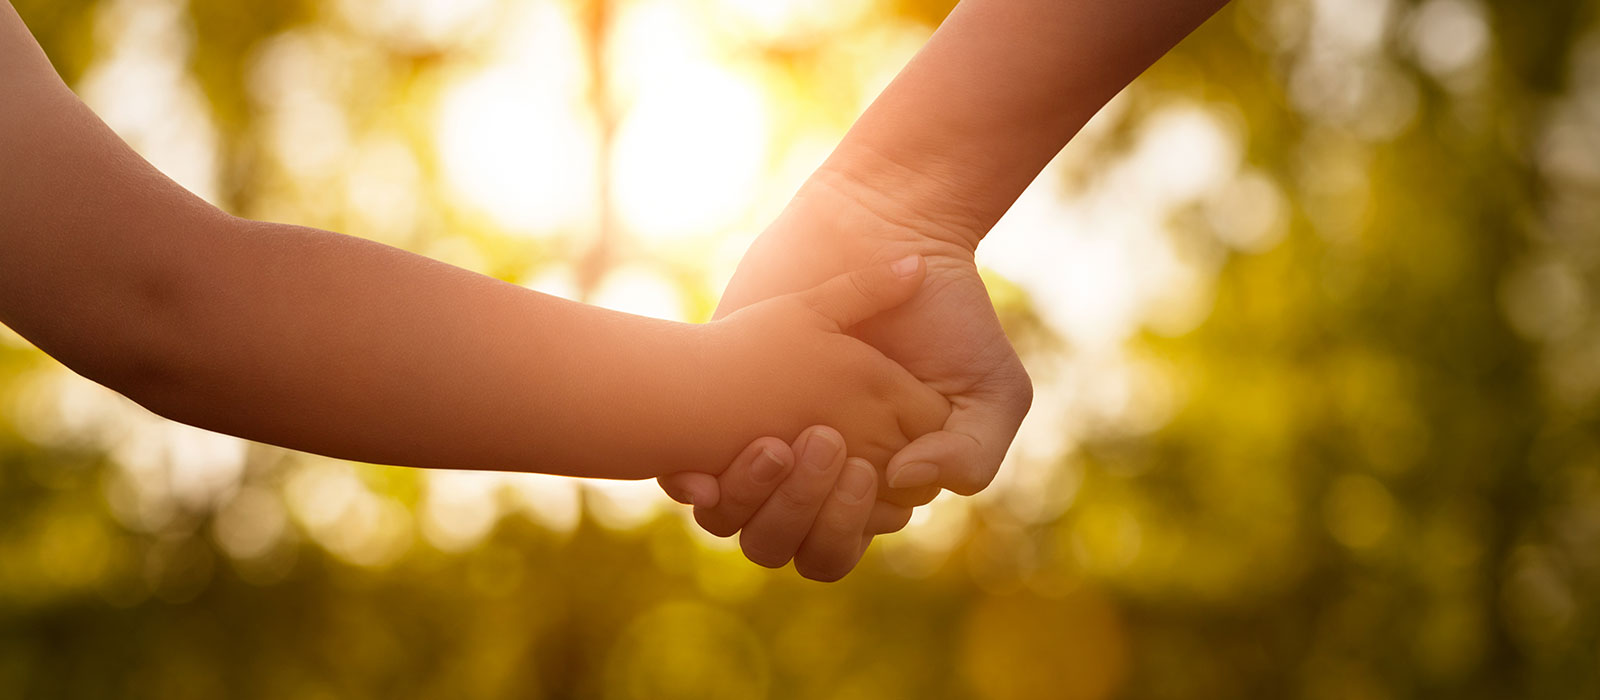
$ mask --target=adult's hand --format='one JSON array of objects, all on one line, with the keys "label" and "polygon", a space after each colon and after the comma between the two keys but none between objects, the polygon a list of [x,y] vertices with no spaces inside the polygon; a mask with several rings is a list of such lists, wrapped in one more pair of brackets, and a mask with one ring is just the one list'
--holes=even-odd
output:
[{"label": "adult's hand", "polygon": [[[964,237],[959,226],[897,209],[890,199],[823,169],[748,251],[718,306],[718,317],[765,298],[811,287],[844,271],[919,253],[927,262],[927,278],[913,299],[852,331],[951,401],[952,413],[941,430],[918,437],[876,470],[882,480],[874,487],[878,498],[867,518],[856,517],[857,508],[832,507],[836,517],[811,519],[830,497],[836,473],[823,469],[788,469],[794,458],[775,437],[758,440],[720,477],[688,472],[661,478],[662,488],[680,502],[694,503],[697,521],[711,533],[726,537],[742,527],[741,544],[748,558],[765,566],[782,566],[802,539],[810,550],[830,553],[822,566],[813,557],[795,556],[796,568],[810,579],[833,580],[848,572],[874,535],[897,531],[910,519],[910,507],[926,504],[943,487],[969,496],[990,484],[1031,402],[1032,384],[1001,327],[972,258],[976,237]],[[814,427],[796,441],[794,451],[804,463],[804,447],[820,429]],[[850,531],[843,522],[862,522],[866,529]],[[769,509],[783,516],[754,517]]]},{"label": "adult's hand", "polygon": [[717,316],[769,297],[811,287],[843,271],[914,254],[923,255],[929,269],[922,289],[910,301],[856,328],[854,332],[951,401],[953,411],[942,430],[918,437],[883,466],[885,499],[904,505],[919,505],[931,499],[941,487],[969,496],[990,484],[1032,400],[1032,384],[1002,329],[972,258],[977,239],[963,231],[959,221],[944,221],[906,209],[890,197],[824,167],[750,249],[725,292]]},{"label": "adult's hand", "polygon": [[911,301],[857,328],[857,334],[949,399],[953,410],[943,429],[918,438],[890,459],[886,471],[889,500],[916,502],[933,495],[921,487],[941,486],[966,495],[988,486],[1032,401],[1031,383],[999,324],[972,258],[977,244],[1040,170],[1108,99],[1224,4],[1226,0],[970,0],[958,4],[927,44],[864,113],[832,155],[779,218],[750,249],[722,299],[719,315],[774,295],[806,288],[846,270],[920,253],[928,263],[924,288]]},{"label": "adult's hand", "polygon": [[768,436],[751,443],[722,474],[687,473],[661,479],[673,499],[693,504],[696,521],[704,530],[723,538],[739,532],[741,549],[749,560],[774,569],[793,560],[798,573],[817,581],[834,581],[844,576],[855,566],[877,532],[900,529],[910,514],[910,508],[874,503],[878,480],[871,464],[857,457],[846,458],[843,438],[835,429],[817,425],[802,432],[792,445]]},{"label": "adult's hand", "polygon": [[959,4],[927,44],[854,125],[844,141],[780,217],[751,248],[722,299],[718,315],[768,297],[807,288],[843,271],[921,253],[929,267],[923,289],[910,302],[861,326],[854,331],[952,401],[952,412],[943,429],[917,438],[889,461],[882,498],[902,504],[921,504],[941,486],[968,495],[990,483],[1031,401],[1031,383],[1002,331],[972,259],[977,244],[1034,177],[1093,114],[1132,79],[1222,6],[1227,0],[967,0]]}]

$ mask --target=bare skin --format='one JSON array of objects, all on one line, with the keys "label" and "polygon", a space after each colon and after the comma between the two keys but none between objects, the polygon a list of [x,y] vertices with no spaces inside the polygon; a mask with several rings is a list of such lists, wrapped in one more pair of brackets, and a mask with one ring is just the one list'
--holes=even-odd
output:
[{"label": "bare skin", "polygon": [[[914,252],[928,259],[929,280],[904,308],[854,330],[937,388],[955,407],[941,429],[911,443],[890,461],[878,502],[839,504],[844,478],[823,489],[802,481],[830,481],[852,470],[786,470],[783,482],[765,482],[766,492],[790,494],[753,509],[720,496],[741,484],[758,493],[763,484],[740,482],[747,470],[731,470],[721,480],[683,472],[663,481],[670,494],[698,503],[696,516],[723,517],[718,528],[738,527],[751,558],[772,566],[784,548],[767,542],[796,542],[795,532],[806,532],[798,549],[856,553],[801,567],[808,577],[832,579],[848,571],[872,534],[903,527],[911,505],[927,502],[941,487],[970,494],[991,481],[1031,398],[1031,385],[1001,331],[971,260],[972,249],[1041,167],[1107,99],[1219,7],[1221,0],[1055,3],[1048,0],[967,0],[955,11],[928,45],[865,115],[783,215],[754,246],[725,296],[719,315],[765,298],[796,291],[867,263]],[[60,178],[140,217],[163,217],[166,227],[215,226],[196,199],[145,200],[140,181],[159,180],[152,189],[173,187],[124,147],[103,152],[114,188],[94,189],[108,177],[94,160],[66,160],[53,163]],[[160,309],[174,291],[145,279],[113,292],[83,289],[84,297],[25,288],[14,276],[0,295],[37,308],[93,297],[117,302],[72,306],[83,325],[47,340],[67,352],[96,345],[120,351],[141,338],[99,333],[93,322]],[[115,140],[59,83],[12,11],[0,16],[5,96],[14,105],[37,99],[69,128],[75,119]],[[137,354],[107,363],[79,362],[80,371],[112,381],[155,382],[173,370]],[[36,206],[44,201],[7,182],[6,206]],[[27,109],[0,113],[0,129],[13,136]],[[776,459],[794,461],[795,446],[768,440]],[[12,137],[7,148],[37,148],[28,137]],[[52,223],[66,228],[93,225],[81,217]],[[177,246],[158,253],[178,258],[194,250]],[[863,537],[840,525],[865,521]],[[52,254],[47,240],[34,253]]]},{"label": "bare skin", "polygon": [[868,266],[709,324],[670,323],[568,302],[362,239],[301,227],[244,220],[222,213],[166,178],[131,150],[64,86],[12,7],[0,15],[0,300],[0,320],[64,364],[168,418],[245,438],[337,457],[405,466],[498,469],[608,478],[645,478],[730,462],[754,435],[796,436],[814,423],[844,425],[839,447],[881,463],[911,439],[940,425],[949,411],[943,398],[845,330],[915,294],[927,270],[919,257]]},{"label": "bare skin", "polygon": [[[1037,174],[1109,99],[1224,5],[1226,0],[964,0],[869,108],[785,210],[751,247],[719,305],[719,316],[767,298],[805,288],[851,267],[915,253],[928,259],[928,281],[908,303],[863,325],[855,332],[949,399],[953,410],[941,429],[918,438],[890,459],[866,533],[841,535],[824,549],[864,547],[871,535],[899,529],[909,516],[908,507],[925,503],[943,489],[971,495],[990,484],[1031,402],[1032,384],[1001,328],[974,262],[974,249]],[[726,527],[739,514],[717,515],[725,506],[718,495],[739,472],[731,472],[720,481],[692,473],[661,479],[664,490],[697,503],[697,513]],[[751,517],[740,536],[748,550],[770,552],[795,539],[788,531],[811,526],[812,520]],[[829,569],[826,579],[846,573]]]}]

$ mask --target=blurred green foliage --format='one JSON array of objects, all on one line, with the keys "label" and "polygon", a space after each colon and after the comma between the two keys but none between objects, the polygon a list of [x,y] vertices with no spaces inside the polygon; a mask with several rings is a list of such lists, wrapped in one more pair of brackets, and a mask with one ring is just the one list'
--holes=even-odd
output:
[{"label": "blurred green foliage", "polygon": [[[26,412],[53,400],[54,363],[17,340],[0,347],[0,697],[1209,698],[1567,698],[1600,696],[1600,228],[1600,35],[1593,2],[1317,2],[1238,0],[1129,89],[1109,136],[1086,147],[1113,158],[1145,114],[1174,99],[1193,100],[1238,119],[1248,161],[1283,194],[1282,241],[1255,252],[1230,250],[1214,216],[1180,211],[1170,226],[1179,248],[1218,262],[1210,314],[1191,332],[1141,335],[1129,350],[1151,360],[1179,398],[1170,418],[1155,431],[1099,429],[1049,468],[1078,479],[1069,507],[1036,522],[982,500],[934,557],[887,537],[848,580],[828,586],[757,568],[693,535],[677,517],[617,530],[586,514],[571,532],[512,514],[465,552],[416,541],[372,561],[333,553],[299,514],[272,540],[238,557],[252,519],[284,518],[277,496],[312,458],[257,446],[246,450],[237,498],[182,500],[154,517],[129,498],[114,435],[43,440]],[[248,94],[251,65],[266,41],[297,26],[366,37],[324,3],[190,0],[190,63],[221,136],[220,200],[232,210],[348,231],[349,213],[307,195],[289,212],[262,197],[295,185],[264,156],[261,108]],[[396,131],[424,160],[424,197],[440,197],[411,105],[436,89],[450,46],[370,40],[340,71],[353,129]],[[570,243],[522,240],[433,202],[415,228],[389,241],[439,255],[434,228],[472,239],[488,272],[509,278],[547,258],[578,258]],[[59,70],[74,84],[98,60],[93,0],[13,0]],[[1027,361],[1074,351],[1033,313],[1049,303],[995,277],[994,296]],[[388,503],[420,509],[423,476],[407,470],[363,466],[351,472]],[[767,48],[808,94],[826,92],[811,62],[829,38],[805,35]],[[859,21],[935,23],[950,3],[895,0]],[[1463,15],[1485,19],[1486,47],[1473,62],[1450,59]],[[1342,14],[1383,17],[1374,40],[1324,26]],[[715,290],[688,289],[708,309]]]}]

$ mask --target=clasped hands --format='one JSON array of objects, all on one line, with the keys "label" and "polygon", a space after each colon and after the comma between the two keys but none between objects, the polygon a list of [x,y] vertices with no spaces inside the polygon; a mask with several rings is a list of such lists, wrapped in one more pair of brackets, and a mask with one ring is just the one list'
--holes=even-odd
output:
[{"label": "clasped hands", "polygon": [[[943,488],[969,496],[990,484],[1032,400],[1032,384],[1000,325],[972,257],[981,234],[930,217],[887,217],[890,196],[820,170],[751,247],[725,292],[716,314],[719,320],[768,298],[804,292],[814,297],[831,285],[852,284],[856,294],[877,299],[861,303],[842,328],[892,362],[884,372],[923,391],[901,389],[887,393],[899,425],[845,418],[846,424],[829,424],[829,417],[854,415],[847,410],[829,411],[789,443],[775,436],[755,439],[725,468],[661,476],[658,483],[674,500],[693,505],[696,521],[709,533],[725,537],[738,532],[745,557],[760,565],[779,568],[792,560],[801,575],[819,581],[839,580],[855,566],[875,535],[895,532],[907,525],[913,508],[930,502]],[[912,279],[901,290],[889,271],[898,266]]]}]

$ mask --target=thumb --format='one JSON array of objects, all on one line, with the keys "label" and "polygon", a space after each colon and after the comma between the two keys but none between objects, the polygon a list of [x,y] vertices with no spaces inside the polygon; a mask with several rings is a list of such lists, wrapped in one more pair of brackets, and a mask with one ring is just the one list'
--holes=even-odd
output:
[{"label": "thumb", "polygon": [[919,289],[926,271],[923,258],[919,255],[912,255],[889,263],[861,269],[837,276],[803,293],[802,301],[819,314],[836,324],[842,331],[909,300]]},{"label": "thumb", "polygon": [[1003,373],[1003,379],[953,402],[952,410],[942,430],[922,435],[900,450],[889,462],[885,470],[887,482],[893,489],[907,489],[936,484],[963,495],[972,495],[986,488],[997,473],[1032,403],[1032,384],[1018,364],[1017,371]]}]

